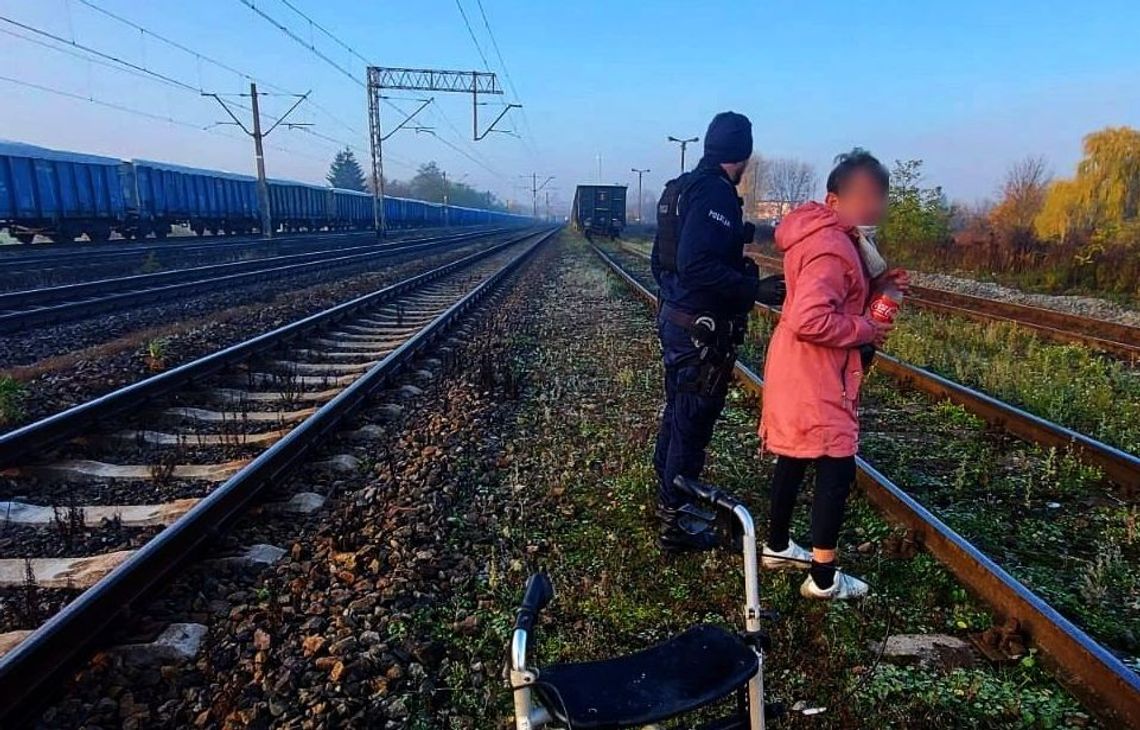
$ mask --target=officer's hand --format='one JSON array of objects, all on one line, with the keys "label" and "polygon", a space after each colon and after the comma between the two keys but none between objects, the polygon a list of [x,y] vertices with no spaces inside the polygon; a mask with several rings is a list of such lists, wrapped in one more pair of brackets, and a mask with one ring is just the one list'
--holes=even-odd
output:
[{"label": "officer's hand", "polygon": [[754,241],[756,233],[756,226],[750,222],[745,222],[743,226],[741,239],[743,244],[749,244]]},{"label": "officer's hand", "polygon": [[775,227],[768,224],[762,224],[757,226],[754,241],[759,244],[770,244],[774,243]]},{"label": "officer's hand", "polygon": [[778,306],[783,304],[787,292],[785,278],[783,275],[771,275],[760,279],[757,296],[757,302],[771,306]]}]

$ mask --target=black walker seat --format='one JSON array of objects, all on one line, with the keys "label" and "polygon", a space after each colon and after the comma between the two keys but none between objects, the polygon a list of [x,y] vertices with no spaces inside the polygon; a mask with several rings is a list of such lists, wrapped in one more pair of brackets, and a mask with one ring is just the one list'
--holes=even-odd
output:
[{"label": "black walker seat", "polygon": [[727,696],[747,683],[758,671],[758,654],[737,635],[713,625],[701,625],[689,629],[664,643],[623,657],[603,661],[561,664],[542,668],[534,689],[541,697],[544,705],[556,719],[576,729],[634,727],[665,720],[710,704]]}]

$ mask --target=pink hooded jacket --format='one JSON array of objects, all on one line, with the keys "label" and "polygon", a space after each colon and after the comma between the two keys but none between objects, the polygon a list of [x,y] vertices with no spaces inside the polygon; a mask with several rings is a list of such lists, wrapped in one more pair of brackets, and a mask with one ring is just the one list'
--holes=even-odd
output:
[{"label": "pink hooded jacket", "polygon": [[765,447],[776,454],[801,458],[854,456],[858,448],[858,396],[863,375],[858,346],[872,342],[875,333],[866,314],[870,285],[854,240],[833,211],[820,203],[810,202],[787,214],[775,231],[776,246],[784,252],[784,272],[787,282],[787,298],[767,352],[760,436]]}]

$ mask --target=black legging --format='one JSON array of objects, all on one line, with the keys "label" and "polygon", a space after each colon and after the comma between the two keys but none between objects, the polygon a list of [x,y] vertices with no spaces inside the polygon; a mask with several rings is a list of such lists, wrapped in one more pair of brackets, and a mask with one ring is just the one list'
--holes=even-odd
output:
[{"label": "black legging", "polygon": [[808,464],[815,463],[816,483],[811,515],[812,547],[831,550],[836,548],[840,529],[844,515],[846,501],[855,477],[855,457],[821,457],[814,459],[805,459],[779,456],[776,462],[772,486],[768,546],[777,551],[787,548],[793,508]]}]

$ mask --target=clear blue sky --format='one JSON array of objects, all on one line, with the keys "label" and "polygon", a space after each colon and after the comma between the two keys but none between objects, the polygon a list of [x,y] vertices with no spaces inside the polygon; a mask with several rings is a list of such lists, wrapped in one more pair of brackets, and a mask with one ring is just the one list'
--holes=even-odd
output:
[{"label": "clear blue sky", "polygon": [[[507,197],[528,200],[520,174],[554,175],[557,200],[568,202],[576,183],[597,181],[599,155],[604,182],[631,182],[630,167],[652,168],[645,185],[654,192],[678,168],[677,151],[665,136],[702,136],[711,115],[729,107],[752,117],[758,152],[806,159],[824,176],[833,155],[854,145],[866,146],[885,160],[923,158],[929,183],[943,185],[951,198],[971,201],[992,194],[1008,164],[1031,153],[1045,155],[1058,175],[1071,174],[1083,134],[1106,125],[1140,125],[1140,4],[1132,0],[1089,2],[1038,0],[745,2],[482,0],[511,79],[526,113],[508,118],[523,138],[493,134],[479,143],[470,141],[470,99],[441,93],[422,121],[480,163],[476,163],[426,134],[399,132],[388,143],[390,175],[407,178],[419,162],[435,159],[454,176]],[[74,150],[251,172],[251,145],[231,127],[201,128],[226,117],[210,99],[0,33],[1,76],[140,109],[183,124],[153,120],[1,81],[0,137]],[[363,89],[236,0],[87,0],[186,46],[289,91],[309,91],[326,112],[305,105],[298,116],[320,134],[353,144],[367,164],[366,105]],[[378,65],[470,69],[484,66],[454,0],[382,1],[290,0],[295,6]],[[242,79],[101,15],[81,0],[0,0],[0,14],[205,89],[241,92]],[[266,159],[271,176],[320,181],[338,144],[281,128],[272,135]],[[361,79],[364,64],[278,0],[256,0],[256,5]],[[460,0],[493,71],[502,70],[475,0]],[[266,112],[281,113],[291,100],[275,96],[264,100]],[[0,30],[31,34],[0,22]]]}]

